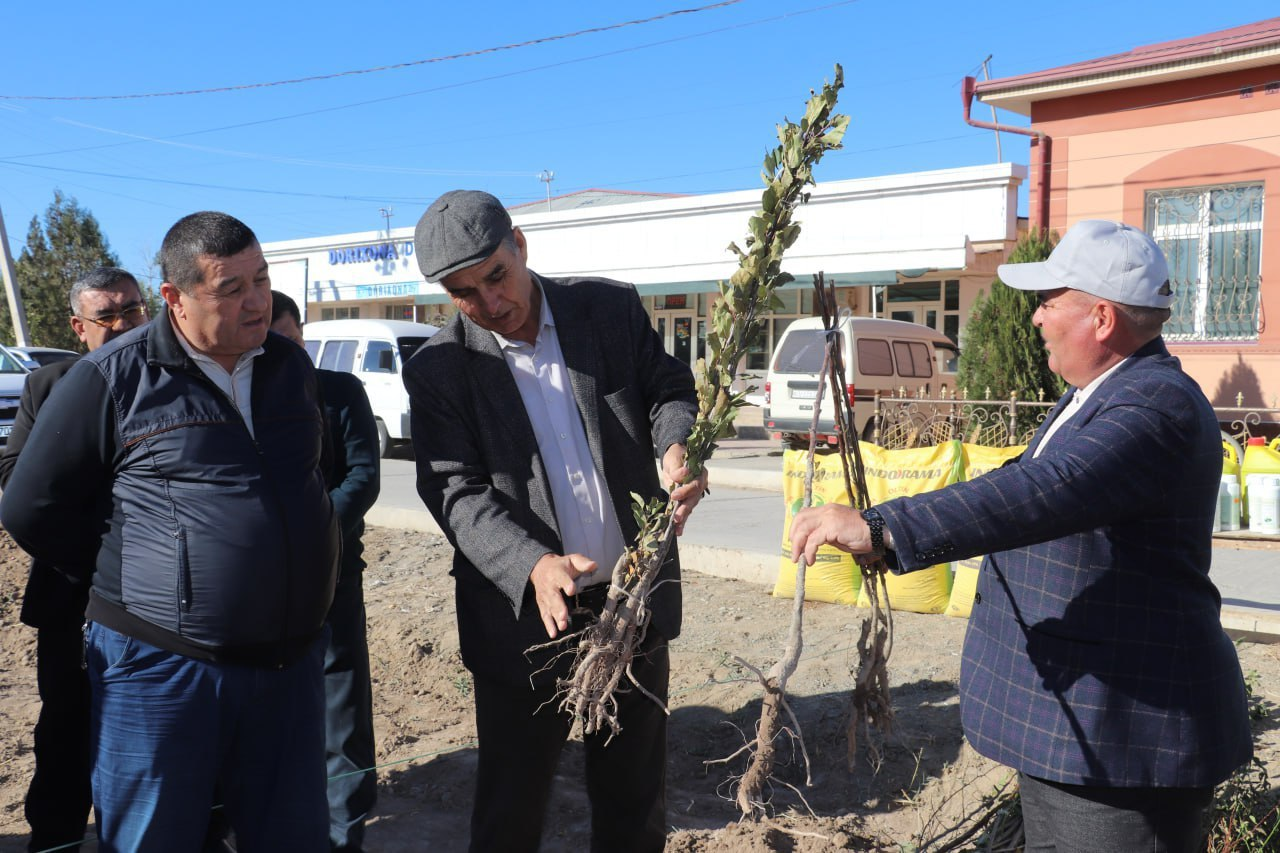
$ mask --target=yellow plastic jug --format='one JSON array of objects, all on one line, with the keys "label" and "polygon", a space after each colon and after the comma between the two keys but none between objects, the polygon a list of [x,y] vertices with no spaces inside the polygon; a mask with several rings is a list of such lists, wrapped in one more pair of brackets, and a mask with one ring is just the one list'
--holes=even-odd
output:
[{"label": "yellow plastic jug", "polygon": [[1280,439],[1273,441],[1270,447],[1264,437],[1253,437],[1248,439],[1241,464],[1240,471],[1242,486],[1242,505],[1247,516],[1248,500],[1248,478],[1255,474],[1280,474]]},{"label": "yellow plastic jug", "polygon": [[1223,458],[1222,475],[1235,475],[1239,480],[1242,451],[1236,440],[1224,434],[1222,438]]}]

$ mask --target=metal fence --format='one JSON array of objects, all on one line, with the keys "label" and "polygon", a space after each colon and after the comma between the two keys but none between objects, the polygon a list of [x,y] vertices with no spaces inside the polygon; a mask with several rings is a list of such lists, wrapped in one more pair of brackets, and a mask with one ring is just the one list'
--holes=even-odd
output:
[{"label": "metal fence", "polygon": [[897,396],[875,395],[871,442],[887,448],[902,448],[928,446],[955,439],[988,446],[1009,446],[1026,443],[1052,408],[1053,401],[1036,400],[1024,401],[1013,395],[1007,400],[969,399],[964,389],[957,395],[926,396],[922,388],[919,395],[908,395],[901,388]]},{"label": "metal fence", "polygon": [[[950,396],[944,391],[940,396],[908,395],[901,389],[895,397],[876,393],[870,439],[874,443],[887,448],[903,448],[928,446],[955,439],[970,443],[996,447],[1027,444],[1056,401],[1018,399],[1016,394],[1007,399],[969,399],[965,390],[961,389],[958,396]],[[1248,438],[1258,436],[1271,438],[1280,433],[1280,408],[1243,407],[1238,398],[1236,407],[1214,407],[1224,436],[1244,447]]]}]

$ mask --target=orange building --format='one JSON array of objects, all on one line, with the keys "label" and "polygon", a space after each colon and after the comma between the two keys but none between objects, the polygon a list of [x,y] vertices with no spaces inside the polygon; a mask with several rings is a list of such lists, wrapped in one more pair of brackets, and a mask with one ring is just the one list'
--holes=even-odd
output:
[{"label": "orange building", "polygon": [[1113,218],[1148,230],[1165,249],[1178,298],[1165,331],[1166,342],[1216,406],[1234,406],[1240,394],[1246,407],[1277,407],[1280,396],[1280,17],[1221,31],[1132,49],[1128,52],[1061,67],[971,85],[981,102],[1030,117],[1033,139],[1030,174],[1031,223],[1063,232],[1081,218]]}]

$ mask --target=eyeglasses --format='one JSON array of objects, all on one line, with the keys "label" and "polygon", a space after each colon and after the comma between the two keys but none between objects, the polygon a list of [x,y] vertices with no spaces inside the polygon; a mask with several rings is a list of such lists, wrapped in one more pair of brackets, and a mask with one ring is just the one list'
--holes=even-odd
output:
[{"label": "eyeglasses", "polygon": [[127,326],[131,326],[147,315],[147,306],[143,302],[114,313],[103,314],[96,317],[91,317],[80,315],[76,315],[81,319],[107,329],[113,329],[123,320]]}]

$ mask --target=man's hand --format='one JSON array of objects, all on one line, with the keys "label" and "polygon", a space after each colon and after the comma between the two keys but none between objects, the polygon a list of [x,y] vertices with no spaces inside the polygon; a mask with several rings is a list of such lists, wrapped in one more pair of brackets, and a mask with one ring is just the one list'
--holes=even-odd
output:
[{"label": "man's hand", "polygon": [[871,553],[872,547],[869,528],[858,511],[844,505],[832,503],[804,509],[797,513],[793,520],[790,531],[792,546],[792,560],[798,562],[800,555],[804,555],[807,565],[813,565],[818,547],[828,544],[854,554]]},{"label": "man's hand", "polygon": [[598,563],[580,554],[559,555],[548,552],[535,565],[530,576],[541,617],[550,639],[554,639],[560,631],[567,630],[569,623],[569,611],[565,597],[575,593],[577,580],[595,571]]},{"label": "man's hand", "polygon": [[675,531],[677,536],[682,534],[685,523],[707,488],[708,478],[705,467],[698,478],[683,485],[678,485],[690,474],[685,464],[686,450],[684,444],[672,444],[664,454],[662,462],[663,477],[666,485],[670,490],[671,500],[679,502],[675,514]]}]

